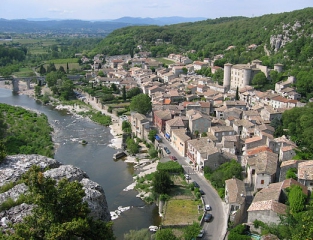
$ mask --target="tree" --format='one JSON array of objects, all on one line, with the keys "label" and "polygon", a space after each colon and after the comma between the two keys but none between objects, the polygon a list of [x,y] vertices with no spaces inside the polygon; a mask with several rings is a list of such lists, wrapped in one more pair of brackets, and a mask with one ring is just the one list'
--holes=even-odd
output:
[{"label": "tree", "polygon": [[97,75],[101,77],[105,77],[105,75],[103,71],[98,71],[98,74]]},{"label": "tree", "polygon": [[267,79],[264,73],[262,72],[257,73],[255,76],[254,76],[252,80],[252,84],[257,86],[259,88],[263,87],[267,82]]},{"label": "tree", "polygon": [[127,233],[124,234],[124,240],[139,240],[137,239],[144,240],[150,240],[150,238],[151,234],[149,233],[148,229],[142,229],[140,230],[131,230]]},{"label": "tree", "polygon": [[291,168],[287,170],[286,175],[286,179],[288,179],[292,178],[296,180],[297,180],[297,174],[296,176],[297,170],[297,168]]},{"label": "tree", "polygon": [[59,71],[65,74],[66,73],[64,67],[62,65],[60,66],[58,71]]},{"label": "tree", "polygon": [[288,201],[290,205],[290,212],[293,214],[300,212],[304,210],[306,200],[306,196],[303,192],[301,187],[297,185],[292,185],[290,189],[290,191],[288,195]]},{"label": "tree", "polygon": [[129,137],[126,141],[127,150],[132,154],[135,154],[139,152],[139,145],[133,140],[135,139],[130,138]]},{"label": "tree", "polygon": [[99,220],[95,220],[88,216],[89,211],[88,204],[82,200],[86,193],[81,184],[76,181],[70,182],[66,179],[62,179],[57,183],[51,178],[44,176],[39,167],[34,166],[23,176],[23,180],[28,187],[30,194],[30,199],[36,206],[30,215],[25,217],[23,222],[13,225],[14,232],[11,236],[15,239],[114,239],[111,222],[107,223]]},{"label": "tree", "polygon": [[41,96],[41,87],[37,85],[37,87],[36,85],[34,91],[35,93],[36,98],[37,97]]},{"label": "tree", "polygon": [[239,94],[239,89],[237,85],[236,92],[235,100],[239,100],[240,99]]},{"label": "tree", "polygon": [[131,124],[127,121],[123,121],[122,124],[122,129],[125,133],[126,132],[130,133],[131,131]]},{"label": "tree", "polygon": [[131,88],[129,91],[128,90],[126,94],[127,98],[131,98],[141,93],[141,89],[138,87],[133,87],[135,88]]},{"label": "tree", "polygon": [[152,142],[154,142],[155,138],[155,136],[157,133],[158,132],[154,129],[153,129],[149,131],[148,135],[148,139]]},{"label": "tree", "polygon": [[182,68],[183,74],[187,74],[188,73],[188,69],[185,67]]},{"label": "tree", "polygon": [[67,70],[66,72],[68,75],[69,71],[69,66],[67,61],[67,65],[66,68]]},{"label": "tree", "polygon": [[158,193],[159,194],[164,194],[168,193],[172,184],[169,173],[165,171],[156,171],[152,183],[153,188],[154,192]]},{"label": "tree", "polygon": [[46,70],[42,64],[40,67],[39,73],[42,74],[40,75],[46,74]]},{"label": "tree", "polygon": [[167,228],[165,229],[160,229],[160,230],[156,232],[155,236],[155,240],[178,240],[178,239],[174,234],[172,230],[173,229]]},{"label": "tree", "polygon": [[184,228],[184,239],[187,240],[196,239],[198,234],[200,233],[201,228],[199,224],[200,223],[195,222],[194,221],[192,225],[188,225],[188,226]]},{"label": "tree", "polygon": [[152,105],[151,100],[149,96],[145,94],[140,94],[132,98],[130,105],[130,110],[136,112],[146,115],[148,113],[152,110]]},{"label": "tree", "polygon": [[126,100],[126,91],[125,84],[122,89],[122,98],[125,103]]}]

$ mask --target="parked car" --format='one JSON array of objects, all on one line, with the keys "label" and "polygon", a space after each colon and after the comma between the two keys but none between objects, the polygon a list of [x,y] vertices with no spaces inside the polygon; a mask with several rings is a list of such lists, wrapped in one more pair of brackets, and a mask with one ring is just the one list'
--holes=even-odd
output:
[{"label": "parked car", "polygon": [[190,174],[185,174],[185,178],[186,180],[190,180],[192,178],[188,175]]},{"label": "parked car", "polygon": [[205,195],[205,192],[201,189],[199,189],[199,191],[201,195]]},{"label": "parked car", "polygon": [[204,221],[206,222],[210,222],[212,219],[212,214],[208,213],[207,212],[204,216]]},{"label": "parked car", "polygon": [[171,153],[169,149],[166,147],[164,147],[165,152],[168,154],[170,154]]},{"label": "parked car", "polygon": [[199,188],[200,188],[200,187],[197,182],[193,181],[193,183],[194,187]]},{"label": "parked car", "polygon": [[199,234],[197,236],[198,238],[202,238],[205,232],[204,229],[201,229]]},{"label": "parked car", "polygon": [[170,156],[170,159],[174,161],[176,161],[178,159],[174,156]]},{"label": "parked car", "polygon": [[211,209],[211,206],[208,204],[205,205],[205,210],[208,211],[212,210]]}]

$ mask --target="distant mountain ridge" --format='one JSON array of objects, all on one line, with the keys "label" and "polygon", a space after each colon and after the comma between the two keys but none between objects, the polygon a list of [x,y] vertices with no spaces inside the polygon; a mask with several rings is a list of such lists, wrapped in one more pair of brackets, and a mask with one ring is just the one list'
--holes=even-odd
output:
[{"label": "distant mountain ridge", "polygon": [[17,19],[9,20],[1,18],[0,21],[0,33],[60,33],[65,34],[67,33],[72,34],[76,33],[87,34],[96,34],[105,35],[111,32],[116,29],[128,26],[143,25],[156,25],[160,26],[167,25],[189,22],[201,21],[205,19],[200,17],[198,18],[193,18],[177,17],[172,17],[146,18],[124,17],[118,19],[110,20],[101,20],[91,21],[72,19],[66,19],[62,20],[42,18],[34,19]]}]

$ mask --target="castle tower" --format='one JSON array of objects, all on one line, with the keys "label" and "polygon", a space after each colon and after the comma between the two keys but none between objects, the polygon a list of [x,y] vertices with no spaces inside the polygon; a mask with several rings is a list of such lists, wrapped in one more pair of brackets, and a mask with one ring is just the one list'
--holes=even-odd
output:
[{"label": "castle tower", "polygon": [[243,85],[242,87],[249,85],[250,85],[251,75],[251,68],[247,68],[249,67],[245,68],[244,69],[243,81]]},{"label": "castle tower", "polygon": [[231,78],[231,69],[233,65],[229,63],[225,63],[227,64],[224,64],[224,71],[223,86],[226,90],[227,92],[230,88]]},{"label": "castle tower", "polygon": [[278,72],[279,73],[281,73],[283,69],[283,64],[276,63],[278,64],[274,64],[274,70]]}]

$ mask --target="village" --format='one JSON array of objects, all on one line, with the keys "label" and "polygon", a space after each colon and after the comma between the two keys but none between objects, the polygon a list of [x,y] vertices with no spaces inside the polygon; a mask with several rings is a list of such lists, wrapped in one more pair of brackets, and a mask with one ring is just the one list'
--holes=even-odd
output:
[{"label": "village", "polygon": [[[153,110],[151,114],[146,116],[139,113],[133,113],[126,119],[131,123],[132,135],[147,141],[150,129],[156,129],[158,133],[157,138],[163,137],[170,145],[174,149],[192,165],[193,169],[201,174],[206,165],[213,170],[222,164],[233,159],[237,160],[241,165],[245,176],[244,181],[235,178],[225,181],[225,200],[229,220],[235,225],[242,222],[246,212],[248,224],[258,219],[266,223],[278,223],[280,214],[285,214],[287,208],[285,204],[286,196],[285,190],[292,185],[299,185],[307,196],[312,189],[313,183],[313,160],[292,160],[296,154],[297,145],[286,136],[274,137],[275,128],[271,126],[271,122],[280,120],[284,111],[296,107],[304,107],[305,103],[300,102],[301,95],[297,93],[293,85],[297,79],[290,75],[287,80],[275,83],[275,89],[262,92],[253,88],[251,82],[254,76],[259,72],[263,72],[268,79],[270,70],[283,72],[283,65],[278,63],[274,65],[274,69],[263,66],[261,61],[255,60],[248,64],[233,65],[229,63],[225,64],[223,69],[214,65],[215,60],[223,58],[223,55],[218,55],[211,59],[205,59],[201,61],[192,61],[186,56],[174,54],[170,54],[167,59],[174,62],[165,67],[161,62],[149,58],[149,52],[139,52],[132,59],[130,55],[124,55],[105,57],[100,54],[94,57],[93,71],[86,74],[86,79],[100,85],[109,85],[113,83],[121,89],[124,85],[127,90],[138,86],[151,98]],[[210,67],[213,72],[220,70],[224,71],[223,85],[219,85],[210,78],[195,74],[195,71]],[[286,174],[289,169],[296,169],[297,180],[286,178]],[[98,71],[103,71],[105,77],[96,76]],[[99,107],[106,108],[102,104],[98,102]],[[90,61],[85,56],[82,61]],[[257,47],[251,44],[250,48]],[[129,69],[124,68],[130,65]]]}]

